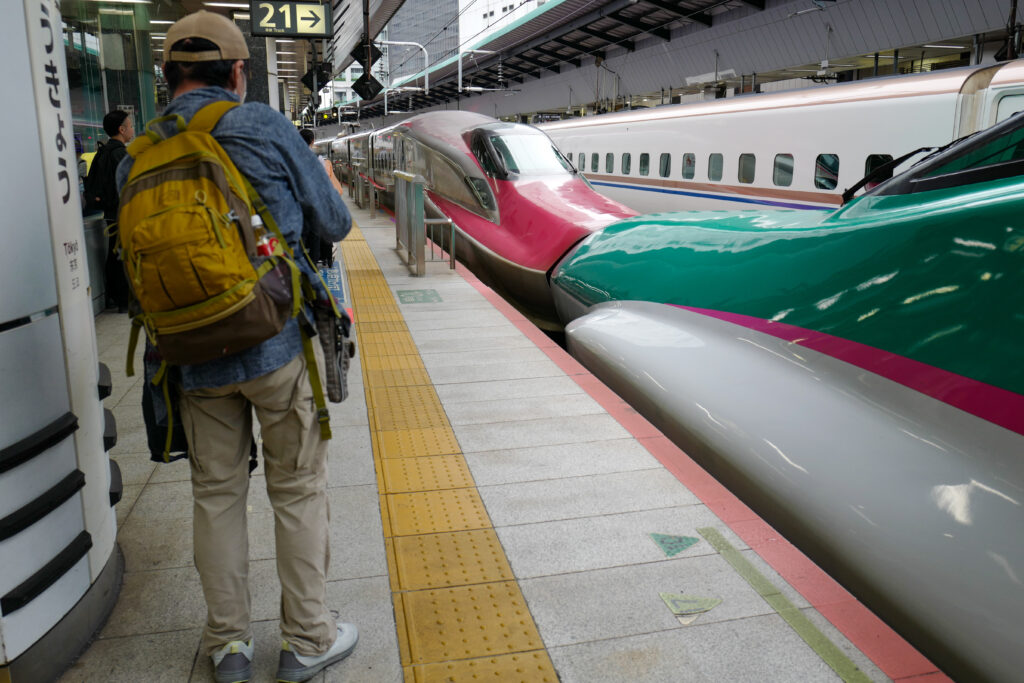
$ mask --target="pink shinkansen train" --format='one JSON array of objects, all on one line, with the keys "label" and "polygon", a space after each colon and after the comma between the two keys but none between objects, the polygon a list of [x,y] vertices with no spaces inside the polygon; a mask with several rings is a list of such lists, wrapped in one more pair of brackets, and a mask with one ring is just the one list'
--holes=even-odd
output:
[{"label": "pink shinkansen train", "polygon": [[453,219],[456,231],[455,248],[458,259],[542,329],[561,330],[548,281],[551,270],[572,246],[595,230],[637,212],[596,192],[560,153],[546,135],[532,126],[503,122],[478,114],[458,110],[420,114],[389,128],[337,138],[331,144],[331,156],[346,181],[351,168],[360,169],[382,190],[384,202],[392,202],[394,169],[399,169],[425,178],[426,214]]}]

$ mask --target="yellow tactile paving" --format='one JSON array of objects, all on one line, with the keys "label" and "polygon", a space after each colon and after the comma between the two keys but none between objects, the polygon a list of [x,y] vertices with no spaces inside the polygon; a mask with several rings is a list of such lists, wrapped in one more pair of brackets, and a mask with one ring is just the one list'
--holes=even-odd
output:
[{"label": "yellow tactile paving", "polygon": [[357,226],[342,244],[353,302],[380,497],[380,509],[394,603],[400,654],[407,682],[447,681],[556,682],[558,678],[540,638],[443,409],[391,291]]},{"label": "yellow tactile paving", "polygon": [[364,361],[366,368],[371,371],[380,370],[395,370],[418,369],[425,369],[421,357],[417,354],[408,354],[399,356],[375,356],[367,357]]},{"label": "yellow tactile paving", "polygon": [[[425,369],[421,368],[370,370],[364,366],[364,380],[368,386],[401,386],[430,385],[430,379]],[[366,363],[368,359],[364,357],[362,362]]]},{"label": "yellow tactile paving", "polygon": [[513,580],[514,576],[493,527],[457,532],[424,534],[412,536],[398,536],[390,539],[389,551],[393,553],[394,585],[410,591]]},{"label": "yellow tactile paving", "polygon": [[392,493],[410,492],[473,487],[474,482],[462,454],[450,455],[382,459],[381,464],[387,490]]},{"label": "yellow tactile paving", "polygon": [[559,679],[555,673],[549,657],[545,651],[534,651],[487,658],[456,661],[405,667],[405,678],[407,682],[424,683],[488,681],[498,683],[558,683]]},{"label": "yellow tactile paving", "polygon": [[427,455],[440,455],[462,453],[454,436],[448,428],[430,428],[426,429],[408,429],[397,431],[379,432],[379,457],[384,458],[415,457]]},{"label": "yellow tactile paving", "polygon": [[420,664],[498,655],[542,649],[543,644],[518,585],[512,581],[418,591],[397,594],[396,611],[399,605],[404,614],[409,641],[409,659],[402,664]]},{"label": "yellow tactile paving", "polygon": [[391,494],[387,496],[393,536],[400,536],[445,531],[455,531],[490,527],[491,523],[478,493],[475,488]]}]

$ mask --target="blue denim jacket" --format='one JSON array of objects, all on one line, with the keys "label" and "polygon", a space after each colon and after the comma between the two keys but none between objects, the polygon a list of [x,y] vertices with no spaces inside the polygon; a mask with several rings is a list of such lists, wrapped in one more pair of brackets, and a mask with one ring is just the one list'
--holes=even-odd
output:
[{"label": "blue denim jacket", "polygon": [[[350,230],[351,220],[347,209],[325,173],[322,164],[304,142],[295,127],[279,113],[262,103],[247,103],[225,113],[212,132],[242,174],[248,178],[263,200],[288,243],[300,255],[300,238],[304,224],[332,242],[342,239]],[[183,390],[219,387],[255,379],[284,366],[303,350],[297,321],[291,320],[278,335],[254,347],[223,358],[200,364],[181,366]],[[174,99],[165,111],[164,115],[179,114],[187,121],[203,106],[215,100],[239,101],[237,95],[219,87],[205,87],[190,91]],[[117,169],[118,189],[124,186],[133,160],[128,156]],[[297,260],[311,277],[315,272],[302,255]]]}]

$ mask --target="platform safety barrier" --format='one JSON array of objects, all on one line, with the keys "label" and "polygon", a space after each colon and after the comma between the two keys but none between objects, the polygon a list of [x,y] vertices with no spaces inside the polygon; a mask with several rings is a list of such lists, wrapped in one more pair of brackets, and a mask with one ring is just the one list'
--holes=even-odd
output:
[{"label": "platform safety barrier", "polygon": [[[424,218],[424,180],[421,176],[395,170],[395,203],[396,249],[404,259],[411,273],[417,276],[425,276],[426,262],[443,262],[446,258],[442,248],[447,245],[448,253],[449,269],[455,269],[455,236],[454,225],[451,219],[434,219]],[[428,235],[430,240],[430,253],[427,257],[426,243]]]}]

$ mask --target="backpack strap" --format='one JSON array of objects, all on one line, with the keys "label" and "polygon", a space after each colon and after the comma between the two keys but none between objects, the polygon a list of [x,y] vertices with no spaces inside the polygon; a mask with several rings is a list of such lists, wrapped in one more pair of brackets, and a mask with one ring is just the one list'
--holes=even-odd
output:
[{"label": "backpack strap", "polygon": [[196,112],[190,121],[187,127],[188,131],[194,131],[207,133],[211,133],[223,115],[232,108],[239,106],[239,103],[228,100],[218,100],[206,105]]},{"label": "backpack strap", "polygon": [[319,371],[314,352],[311,338],[301,324],[300,327],[304,353],[309,371],[310,382],[313,392],[317,418],[319,424],[321,439],[325,441],[331,439],[330,420],[329,412],[326,406],[322,384],[320,380]]}]

